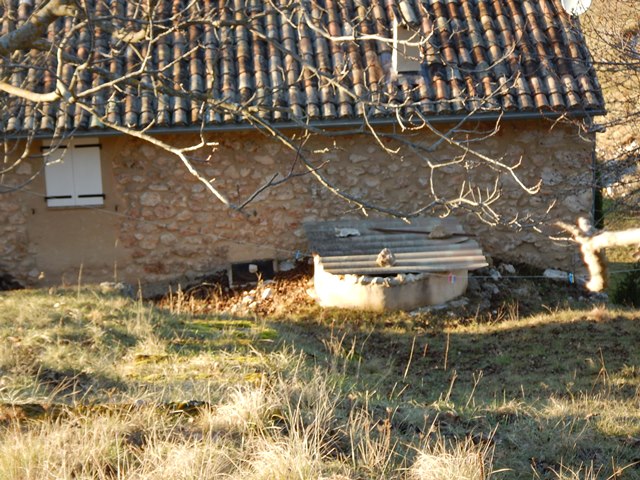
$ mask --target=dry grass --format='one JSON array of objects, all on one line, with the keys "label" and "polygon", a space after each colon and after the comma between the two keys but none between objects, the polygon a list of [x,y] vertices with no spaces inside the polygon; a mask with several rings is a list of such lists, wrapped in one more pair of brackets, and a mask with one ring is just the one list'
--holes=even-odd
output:
[{"label": "dry grass", "polygon": [[208,314],[195,316],[85,289],[78,291],[25,292],[0,293],[0,479],[207,479],[409,479],[432,478],[577,479],[640,478],[640,469],[634,465],[640,445],[640,358],[638,312],[606,309],[566,310],[521,319],[514,313],[500,322],[476,324],[417,322],[402,314],[373,317],[352,312],[305,310],[301,314],[288,310],[293,320]]},{"label": "dry grass", "polygon": [[417,480],[448,480],[452,479],[467,480],[484,480],[490,478],[493,473],[492,469],[493,451],[490,440],[484,443],[475,443],[471,437],[460,440],[449,441],[437,435],[434,441],[427,443],[424,448],[420,450],[414,463],[409,470],[411,478]]}]

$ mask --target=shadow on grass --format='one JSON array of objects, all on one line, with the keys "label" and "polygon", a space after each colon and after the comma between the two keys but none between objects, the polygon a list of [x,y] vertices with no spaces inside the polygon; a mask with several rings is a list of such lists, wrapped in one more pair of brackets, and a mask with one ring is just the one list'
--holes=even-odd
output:
[{"label": "shadow on grass", "polygon": [[343,378],[349,404],[343,408],[350,412],[358,405],[366,405],[380,426],[389,421],[397,438],[408,443],[435,427],[447,438],[463,438],[468,435],[478,442],[492,442],[496,448],[496,468],[511,468],[503,478],[554,478],[564,466],[594,465],[601,468],[605,478],[619,467],[630,465],[622,478],[640,478],[640,466],[631,464],[640,460],[640,413],[637,408],[640,389],[640,313],[595,310],[573,311],[501,323],[451,327],[441,323],[416,321],[405,315],[377,315],[337,310],[322,312],[317,316],[273,321],[245,318],[200,317],[194,320],[181,319],[179,329],[180,341],[172,344],[172,351],[179,356],[215,351],[269,354],[286,345],[304,353],[308,364]]},{"label": "shadow on grass", "polygon": [[101,374],[94,372],[90,374],[82,371],[71,369],[59,370],[45,367],[41,367],[37,369],[35,377],[40,387],[52,398],[63,399],[68,402],[75,402],[80,401],[84,398],[91,392],[105,390],[125,390],[126,386],[125,383]]},{"label": "shadow on grass", "polygon": [[345,363],[349,368],[358,369],[361,381],[371,381],[368,376],[385,374],[404,382],[419,380],[429,400],[437,400],[428,384],[448,384],[453,370],[457,375],[457,387],[473,387],[475,374],[483,371],[483,377],[475,389],[476,394],[488,395],[491,399],[504,395],[546,396],[550,394],[563,395],[572,390],[592,390],[595,384],[618,381],[636,389],[640,381],[640,314],[610,314],[597,310],[563,312],[561,320],[554,320],[554,315],[490,325],[476,325],[450,328],[443,325],[419,325],[404,315],[398,322],[392,314],[378,315],[332,310],[323,321],[304,319],[269,321],[244,317],[201,316],[196,318],[184,316],[171,325],[159,325],[156,334],[170,341],[171,351],[179,356],[188,356],[202,352],[250,350],[269,352],[287,344],[304,353],[316,364],[327,366]]}]

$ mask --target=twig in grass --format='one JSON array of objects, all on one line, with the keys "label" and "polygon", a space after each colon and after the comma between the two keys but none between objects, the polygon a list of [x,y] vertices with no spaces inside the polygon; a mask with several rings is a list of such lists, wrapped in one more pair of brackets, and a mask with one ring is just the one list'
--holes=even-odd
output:
[{"label": "twig in grass", "polygon": [[483,371],[481,370],[476,374],[475,372],[472,374],[474,382],[473,386],[466,403],[464,408],[468,408],[470,403],[471,403],[475,394],[476,389],[483,376]]},{"label": "twig in grass", "polygon": [[77,290],[77,297],[78,301],[80,298],[80,294],[82,281],[82,277],[83,265],[81,262],[79,269],[78,277]]},{"label": "twig in grass", "polygon": [[640,461],[636,461],[629,464],[623,467],[617,467],[616,468],[614,459],[612,457],[612,465],[613,473],[605,480],[614,480],[620,477],[620,476],[626,469],[637,466],[640,462]]},{"label": "twig in grass", "polygon": [[598,350],[599,354],[601,367],[595,380],[592,388],[592,392],[595,387],[598,381],[602,378],[603,386],[608,386],[609,376],[608,371],[606,367],[605,361],[603,355],[602,349],[600,347]]},{"label": "twig in grass", "polygon": [[447,393],[444,400],[446,404],[447,403],[449,402],[455,382],[457,378],[457,374],[456,370],[453,370]]},{"label": "twig in grass", "polygon": [[444,370],[447,371],[448,361],[448,357],[450,342],[450,332],[447,332],[447,336],[445,349],[444,364]]},{"label": "twig in grass", "polygon": [[416,336],[414,335],[413,339],[409,358],[403,375],[403,380],[406,380],[411,363],[414,352],[415,344],[416,340]]}]

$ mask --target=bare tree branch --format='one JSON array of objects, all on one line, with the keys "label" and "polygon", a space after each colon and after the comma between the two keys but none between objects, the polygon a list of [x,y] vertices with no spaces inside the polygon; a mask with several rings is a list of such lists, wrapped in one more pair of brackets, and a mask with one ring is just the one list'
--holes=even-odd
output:
[{"label": "bare tree branch", "polygon": [[636,228],[620,231],[608,232],[610,231],[596,231],[593,227],[590,221],[585,218],[579,218],[577,227],[563,222],[558,222],[557,225],[564,230],[572,235],[573,240],[580,245],[584,261],[590,273],[590,280],[586,285],[588,289],[595,292],[599,292],[603,290],[607,287],[607,264],[604,250],[611,247],[632,246],[638,247],[638,251],[637,255],[640,256],[640,228]]},{"label": "bare tree branch", "polygon": [[45,3],[44,7],[36,12],[20,27],[4,35],[0,36],[0,56],[7,56],[18,50],[28,50],[32,48],[35,41],[39,40],[45,33],[50,24],[54,22],[58,17],[72,16],[77,13],[77,3],[73,0],[52,0]]}]

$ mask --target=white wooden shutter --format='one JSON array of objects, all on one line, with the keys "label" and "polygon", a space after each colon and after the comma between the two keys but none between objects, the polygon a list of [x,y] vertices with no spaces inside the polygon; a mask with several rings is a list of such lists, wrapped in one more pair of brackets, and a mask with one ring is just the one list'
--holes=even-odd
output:
[{"label": "white wooden shutter", "polygon": [[62,146],[52,151],[45,148],[43,152],[46,160],[45,167],[45,177],[47,205],[51,207],[90,206],[99,206],[104,204],[101,169],[100,148],[93,139],[76,139],[66,147]]},{"label": "white wooden shutter", "polygon": [[77,146],[74,148],[73,161],[73,181],[75,188],[75,197],[76,205],[81,206],[95,206],[104,204],[101,173],[100,152],[99,146],[93,145],[89,146]]},{"label": "white wooden shutter", "polygon": [[[397,74],[417,72],[420,70],[420,59],[421,55],[419,46],[417,44],[420,40],[420,36],[417,31],[413,31],[402,25],[399,25],[397,21],[394,21],[394,49],[392,57],[392,67]],[[411,42],[411,46],[406,44]]]},{"label": "white wooden shutter", "polygon": [[74,197],[73,157],[71,149],[61,147],[48,154],[49,150],[44,150],[46,162],[45,165],[45,177],[47,205],[51,207],[57,207],[74,206],[76,201]]}]

